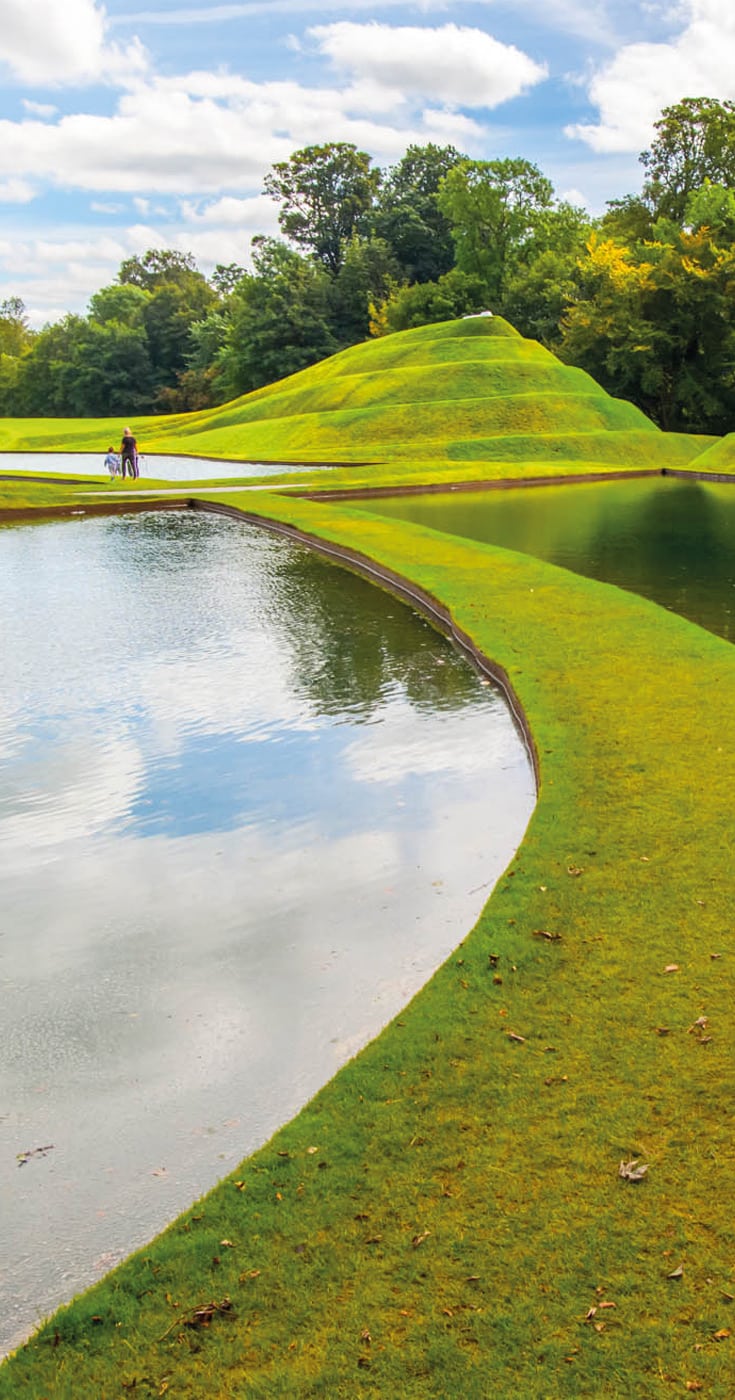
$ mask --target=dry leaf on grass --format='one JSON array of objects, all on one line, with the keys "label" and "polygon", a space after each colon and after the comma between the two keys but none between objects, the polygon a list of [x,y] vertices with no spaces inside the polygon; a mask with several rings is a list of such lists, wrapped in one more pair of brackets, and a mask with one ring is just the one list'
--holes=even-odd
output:
[{"label": "dry leaf on grass", "polygon": [[643,1180],[648,1170],[648,1164],[643,1164],[639,1165],[639,1159],[635,1158],[627,1162],[621,1161],[619,1167],[619,1177],[624,1180],[632,1183],[636,1183]]}]

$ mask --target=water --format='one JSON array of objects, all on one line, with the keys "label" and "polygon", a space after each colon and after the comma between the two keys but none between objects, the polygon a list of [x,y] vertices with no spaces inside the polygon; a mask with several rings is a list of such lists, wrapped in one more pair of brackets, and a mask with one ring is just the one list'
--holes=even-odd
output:
[{"label": "water", "polygon": [[[140,460],[140,479],[183,481],[210,479],[265,477],[309,469],[302,464],[239,462],[206,458],[191,458],[160,454],[143,454]],[[104,461],[106,449],[99,453],[79,452],[0,452],[0,476],[19,472],[42,473],[50,472],[77,475],[99,475],[107,477]]]},{"label": "water", "polygon": [[621,586],[642,595],[731,641],[735,639],[735,487],[671,477],[567,486],[454,493],[372,500],[363,504],[370,511],[426,525],[450,533],[528,553],[581,574]]},{"label": "water", "polygon": [[284,1122],[401,1007],[468,930],[522,836],[534,801],[530,764],[501,699],[428,625],[387,594],[293,545],[228,520],[183,511],[0,529],[0,961],[3,1053],[0,1062],[0,1335],[5,1348],[19,1340],[32,1324],[153,1234]]}]

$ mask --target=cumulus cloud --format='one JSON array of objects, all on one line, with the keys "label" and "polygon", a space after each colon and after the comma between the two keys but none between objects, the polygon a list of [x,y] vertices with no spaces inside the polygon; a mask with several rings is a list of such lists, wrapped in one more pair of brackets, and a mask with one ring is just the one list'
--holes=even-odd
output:
[{"label": "cumulus cloud", "polygon": [[0,121],[0,179],[42,179],[58,187],[144,198],[146,194],[196,195],[211,192],[249,192],[258,187],[268,166],[289,156],[295,147],[329,139],[350,141],[370,151],[378,160],[394,160],[412,143],[441,138],[463,141],[478,137],[481,131],[471,118],[439,108],[428,108],[418,115],[402,110],[402,99],[388,100],[383,89],[381,104],[354,89],[308,88],[293,82],[254,83],[233,74],[195,73],[178,77],[143,80],[121,95],[113,114],[79,113],[60,117],[57,121]]},{"label": "cumulus cloud", "polygon": [[0,202],[24,204],[30,202],[35,196],[35,189],[28,181],[16,178],[10,178],[5,180],[0,180]]},{"label": "cumulus cloud", "polygon": [[0,63],[16,78],[25,83],[54,85],[99,79],[104,74],[110,75],[118,67],[126,74],[144,69],[146,62],[144,51],[137,41],[123,50],[107,42],[105,10],[94,0],[65,0],[63,5],[55,0],[0,0]]},{"label": "cumulus cloud", "polygon": [[23,108],[32,116],[37,116],[43,118],[49,118],[53,116],[57,113],[58,109],[55,105],[47,103],[43,103],[24,98],[22,101]]},{"label": "cumulus cloud", "polygon": [[545,78],[548,70],[514,46],[501,43],[482,30],[448,24],[438,28],[396,27],[376,22],[365,24],[341,21],[327,26],[314,26],[309,31],[321,53],[329,57],[337,67],[399,94],[428,97],[451,105],[492,108],[519,95]]},{"label": "cumulus cloud", "polygon": [[599,109],[599,123],[579,123],[566,128],[567,135],[581,139],[599,153],[638,151],[651,141],[654,124],[663,108],[687,97],[735,98],[735,11],[730,0],[683,0],[674,12],[684,20],[684,28],[667,42],[627,44],[620,49],[613,60],[595,73],[588,87],[590,101]]}]

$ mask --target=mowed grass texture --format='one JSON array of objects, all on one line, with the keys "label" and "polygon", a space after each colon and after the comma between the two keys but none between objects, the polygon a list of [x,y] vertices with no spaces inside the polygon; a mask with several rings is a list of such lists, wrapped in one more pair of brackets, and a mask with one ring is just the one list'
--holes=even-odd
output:
[{"label": "mowed grass texture", "polygon": [[[540,764],[539,802],[522,846],[471,933],[459,929],[457,950],[412,1003],[285,1128],[169,1230],[57,1316],[0,1371],[2,1400],[107,1400],[120,1396],[230,1397],[511,1397],[515,1400],[678,1395],[697,1390],[721,1400],[733,1395],[735,1371],[735,1250],[732,1121],[735,962],[731,902],[731,835],[735,764],[735,652],[727,643],[640,599],[529,558],[343,508],[263,494],[246,498],[249,512],[289,522],[316,538],[347,546],[412,580],[450,607],[456,623],[507,671],[533,731]],[[621,1179],[618,1164],[636,1159],[649,1168],[637,1185]]]},{"label": "mowed grass texture", "polygon": [[[634,405],[612,398],[583,371],[562,364],[538,343],[524,339],[500,318],[477,317],[417,329],[355,346],[301,373],[205,412],[139,419],[134,426],[142,451],[249,460],[389,464],[398,478],[413,463],[451,464],[472,461],[512,463],[522,474],[525,462],[565,461],[571,473],[612,463],[632,468],[686,464],[714,439],[662,434]],[[100,450],[120,438],[121,420],[57,420],[4,420],[0,428],[0,450]]]}]

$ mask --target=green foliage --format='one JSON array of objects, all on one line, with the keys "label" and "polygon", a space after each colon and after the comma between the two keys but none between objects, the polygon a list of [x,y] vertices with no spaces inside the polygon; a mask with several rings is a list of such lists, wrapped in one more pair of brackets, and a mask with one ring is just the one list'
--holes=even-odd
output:
[{"label": "green foliage", "polygon": [[476,313],[486,308],[488,297],[486,285],[481,277],[468,274],[455,268],[434,282],[419,283],[395,289],[387,299],[375,309],[373,334],[387,334],[439,322],[452,320],[460,316]]},{"label": "green foliage", "polygon": [[198,273],[192,255],[169,249],[151,249],[141,256],[134,256],[122,262],[117,279],[122,284],[136,286],[147,291],[152,291],[164,284],[170,282],[186,284],[192,276],[196,278],[202,275]]},{"label": "green foliage", "polygon": [[450,223],[456,248],[456,263],[460,270],[483,280],[492,299],[500,297],[508,264],[535,231],[540,213],[551,210],[553,187],[536,166],[523,158],[490,161],[464,161],[452,168],[443,179],[438,197],[439,208]]},{"label": "green foliage", "polygon": [[0,303],[0,354],[11,357],[18,357],[31,347],[33,337],[29,327],[24,303],[20,297],[10,297]]},{"label": "green foliage", "polygon": [[287,161],[276,163],[265,178],[264,191],[280,203],[279,225],[284,235],[313,254],[331,273],[336,274],[342,265],[345,244],[364,226],[366,217],[373,204],[380,182],[380,171],[371,168],[371,157],[350,143],[334,142],[309,146],[295,152]]},{"label": "green foliage", "polygon": [[466,159],[452,146],[440,147],[428,142],[425,146],[411,145],[398,164],[388,171],[380,189],[372,225],[374,233],[385,240],[392,250],[403,276],[409,283],[436,281],[454,266],[454,248],[449,221],[440,209],[437,198],[443,179],[453,167]]},{"label": "green foliage", "polygon": [[325,271],[276,240],[256,241],[255,273],[242,278],[233,294],[231,317],[226,343],[218,358],[223,388],[228,395],[246,392],[312,364],[333,352],[336,348],[329,322],[330,279]]},{"label": "green foliage", "polygon": [[387,242],[380,238],[360,239],[354,235],[345,246],[342,265],[331,283],[329,294],[329,316],[331,329],[336,345],[346,346],[365,339],[370,332],[370,307],[388,298],[401,276],[399,264]]},{"label": "green foliage", "polygon": [[735,357],[735,320],[731,292],[735,270],[735,245],[720,246],[707,226],[690,233],[661,219],[655,226],[653,239],[631,249],[610,239],[592,239],[579,269],[581,291],[565,315],[560,350],[562,357],[589,370],[610,392],[632,399],[664,429],[717,432],[726,431],[735,413],[735,384],[731,373]]},{"label": "green foliage", "polygon": [[133,283],[118,283],[101,289],[90,298],[89,309],[90,319],[102,324],[113,322],[133,328],[142,329],[144,325],[144,309],[151,299],[152,292]]},{"label": "green foliage", "polygon": [[664,109],[660,120],[655,123],[656,136],[649,150],[642,153],[641,158],[646,174],[643,194],[656,216],[665,216],[680,222],[684,219],[687,201],[690,195],[707,181],[730,187],[735,186],[735,103],[728,101],[721,102],[709,97],[698,97],[685,99]]}]

